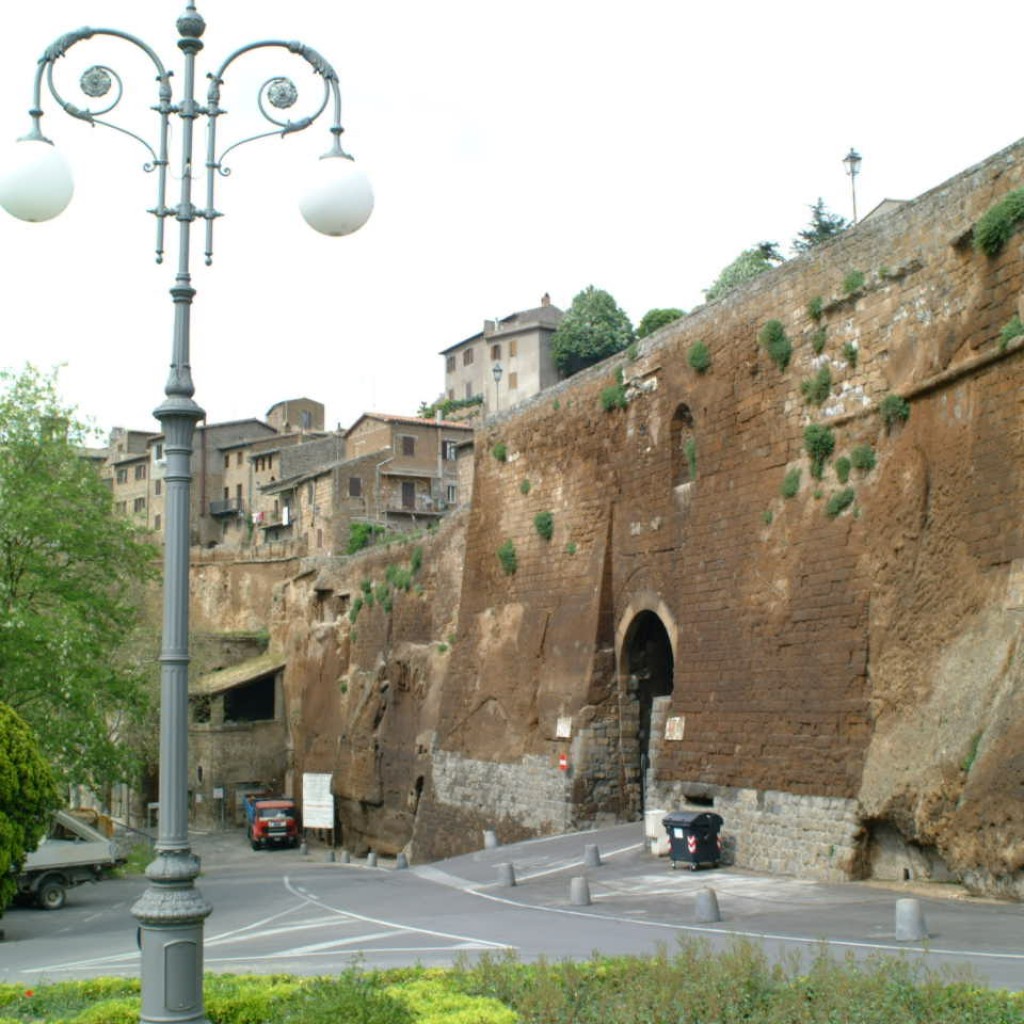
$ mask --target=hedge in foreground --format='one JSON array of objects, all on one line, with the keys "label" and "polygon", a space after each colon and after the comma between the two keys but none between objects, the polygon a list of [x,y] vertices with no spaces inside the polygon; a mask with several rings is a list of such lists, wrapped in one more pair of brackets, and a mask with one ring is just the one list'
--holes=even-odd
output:
[{"label": "hedge in foreground", "polygon": [[[797,956],[773,965],[757,945],[740,940],[724,953],[713,953],[705,942],[684,942],[676,953],[645,957],[596,958],[588,963],[521,963],[512,955],[463,962],[449,970],[416,968],[385,971],[348,970],[334,977],[208,975],[205,981],[206,1012],[211,1024],[502,1024],[831,1024],[962,1024],[1024,1024],[1024,995],[986,988],[967,977],[944,977],[901,957],[874,956],[860,962],[851,956],[837,962],[823,950],[807,964]],[[111,978],[41,986],[35,990],[0,984],[0,1024],[136,1024],[139,1016],[138,981]]]}]

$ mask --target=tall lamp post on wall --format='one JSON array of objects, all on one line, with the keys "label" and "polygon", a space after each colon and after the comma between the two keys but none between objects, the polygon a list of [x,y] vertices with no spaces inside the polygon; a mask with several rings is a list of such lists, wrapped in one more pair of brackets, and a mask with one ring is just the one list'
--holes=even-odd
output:
[{"label": "tall lamp post on wall", "polygon": [[[30,132],[18,142],[16,162],[0,178],[0,203],[14,216],[27,221],[45,221],[59,214],[72,198],[73,184],[68,164],[40,130],[42,83],[66,113],[90,124],[115,128],[140,142],[151,155],[145,169],[156,177],[156,260],[163,262],[165,220],[178,222],[178,267],[171,293],[174,308],[172,359],[163,402],[153,413],[163,427],[167,460],[161,673],[159,824],[155,858],[147,869],[148,888],[131,909],[139,922],[142,984],[142,1022],[204,1022],[202,979],[204,921],[212,909],[193,883],[200,870],[188,839],[188,619],[191,457],[195,425],[206,415],[193,399],[189,350],[191,304],[195,293],[190,277],[190,236],[194,221],[205,220],[205,262],[212,262],[215,183],[229,173],[217,144],[220,92],[226,70],[237,59],[253,51],[277,48],[303,59],[322,81],[322,95],[311,114],[292,121],[285,113],[299,98],[295,84],[287,77],[270,77],[257,91],[258,110],[273,127],[227,148],[273,135],[285,135],[306,129],[331,106],[330,147],[320,160],[311,186],[299,201],[301,213],[312,228],[327,235],[345,235],[361,228],[372,212],[373,198],[369,182],[341,147],[340,98],[337,73],[318,52],[301,43],[267,39],[235,49],[211,75],[205,107],[196,102],[195,64],[206,25],[192,0],[176,23],[184,66],[180,98],[172,96],[172,76],[155,52],[143,41],[120,30],[83,28],[60,37],[44,52],[36,69]],[[155,69],[158,126],[155,145],[105,119],[123,98],[122,80],[112,68],[94,64],[81,75],[79,88],[98,109],[81,108],[65,100],[54,81],[55,63],[73,47],[95,37],[111,37],[140,49]],[[205,207],[192,203],[193,131],[199,117],[206,120]],[[180,192],[176,205],[167,205],[170,118],[180,118]]]},{"label": "tall lamp post on wall", "polygon": [[492,366],[492,373],[495,384],[495,412],[500,411],[500,383],[503,373],[503,369],[499,361]]},{"label": "tall lamp post on wall", "polygon": [[850,176],[851,182],[852,206],[852,223],[857,224],[857,218],[856,191],[855,179],[859,172],[862,159],[859,153],[852,147],[849,152],[844,158],[843,162],[846,169],[846,173]]}]

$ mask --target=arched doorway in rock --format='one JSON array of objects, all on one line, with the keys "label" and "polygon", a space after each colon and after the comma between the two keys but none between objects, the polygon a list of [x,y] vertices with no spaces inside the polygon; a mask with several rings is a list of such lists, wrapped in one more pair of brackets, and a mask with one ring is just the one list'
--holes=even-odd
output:
[{"label": "arched doorway in rock", "polygon": [[[670,636],[661,618],[654,611],[644,610],[636,614],[625,633],[621,650],[621,662],[624,678],[626,703],[636,715],[635,736],[630,736],[624,727],[622,738],[628,789],[640,814],[645,810],[646,782],[652,751],[652,730],[656,725],[654,711],[657,698],[670,696],[673,690],[674,658]],[[624,722],[632,722],[633,714],[624,716]]]}]

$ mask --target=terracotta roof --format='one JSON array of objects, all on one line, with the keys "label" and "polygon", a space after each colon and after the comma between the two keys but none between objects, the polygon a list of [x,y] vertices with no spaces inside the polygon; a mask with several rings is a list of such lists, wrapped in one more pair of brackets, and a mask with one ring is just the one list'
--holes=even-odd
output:
[{"label": "terracotta roof", "polygon": [[375,419],[389,423],[402,423],[421,426],[440,426],[444,428],[473,431],[472,427],[468,426],[463,422],[456,421],[438,420],[422,417],[381,413],[377,412],[364,412],[345,433],[350,434],[357,424],[366,419]]}]

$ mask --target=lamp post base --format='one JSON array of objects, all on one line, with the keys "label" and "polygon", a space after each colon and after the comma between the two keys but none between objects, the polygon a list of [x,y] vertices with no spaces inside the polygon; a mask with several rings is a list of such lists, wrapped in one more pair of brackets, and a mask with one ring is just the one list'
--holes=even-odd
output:
[{"label": "lamp post base", "polygon": [[139,922],[139,944],[142,958],[141,974],[145,981],[142,992],[141,1024],[207,1024],[203,1001],[203,922],[213,909],[192,882],[199,872],[199,858],[186,851],[158,851],[156,859],[146,869],[150,885],[131,910]]}]

